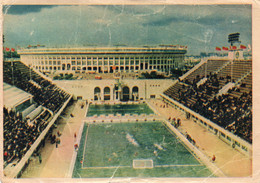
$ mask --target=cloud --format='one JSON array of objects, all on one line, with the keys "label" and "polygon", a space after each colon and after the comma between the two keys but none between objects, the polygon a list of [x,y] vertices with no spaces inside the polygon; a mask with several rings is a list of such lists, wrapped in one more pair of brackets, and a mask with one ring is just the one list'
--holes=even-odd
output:
[{"label": "cloud", "polygon": [[[178,5],[174,7],[172,6],[166,6],[164,13],[162,11],[160,16],[151,16],[146,19],[142,24],[144,26],[167,26],[173,24],[171,23],[176,23],[180,22],[185,23],[194,23],[207,26],[210,25],[215,25],[231,23],[239,23],[237,22],[250,19],[251,15],[251,5],[244,5],[236,6],[226,5],[196,6],[188,6]],[[243,12],[243,15],[240,13]]]},{"label": "cloud", "polygon": [[167,26],[171,24],[172,23],[174,23],[184,21],[191,21],[189,20],[186,19],[186,20],[180,17],[169,17],[163,18],[165,17],[160,17],[159,19],[155,20],[150,20],[142,24],[144,26]]},{"label": "cloud", "polygon": [[110,10],[110,11],[115,13],[116,14],[122,13],[126,15],[139,16],[149,16],[157,14],[162,14],[166,6],[164,5],[116,5],[112,6],[110,5],[105,7]]},{"label": "cloud", "polygon": [[37,6],[30,7],[18,5],[16,6],[11,6],[4,15],[4,31],[6,40],[5,45],[11,47],[14,45],[25,46],[31,44],[44,44],[49,47],[70,46],[74,45],[79,46],[93,45],[102,46],[111,46],[115,44],[125,44],[131,46],[170,44],[174,44],[187,45],[191,53],[195,53],[227,44],[227,34],[234,32],[241,32],[241,41],[245,44],[251,44],[251,8],[243,5],[239,6],[204,6],[198,5],[194,6],[180,5],[173,5],[157,6],[158,5],[141,6],[137,5],[133,6],[126,5],[120,6],[107,5],[103,6]]},{"label": "cloud", "polygon": [[42,9],[47,8],[52,8],[56,6],[57,5],[10,5],[12,6],[8,5],[4,5],[6,6],[3,6],[3,11],[5,14],[20,15],[31,13],[40,12]]}]

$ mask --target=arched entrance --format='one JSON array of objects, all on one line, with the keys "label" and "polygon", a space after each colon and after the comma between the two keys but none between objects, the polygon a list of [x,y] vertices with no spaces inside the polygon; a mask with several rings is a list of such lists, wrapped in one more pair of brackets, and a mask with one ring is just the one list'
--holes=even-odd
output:
[{"label": "arched entrance", "polygon": [[109,87],[105,87],[104,90],[104,100],[110,100],[110,88]]},{"label": "arched entrance", "polygon": [[129,96],[130,92],[129,87],[125,86],[124,86],[122,90],[123,95],[122,100],[123,101],[128,101],[129,100]]},{"label": "arched entrance", "polygon": [[101,91],[99,87],[96,87],[94,90],[94,100],[100,100],[101,98],[100,97],[100,93]]},{"label": "arched entrance", "polygon": [[109,71],[111,73],[113,73],[113,67],[111,65]]},{"label": "arched entrance", "polygon": [[139,99],[139,88],[136,86],[135,85],[132,89],[132,98],[134,101]]}]

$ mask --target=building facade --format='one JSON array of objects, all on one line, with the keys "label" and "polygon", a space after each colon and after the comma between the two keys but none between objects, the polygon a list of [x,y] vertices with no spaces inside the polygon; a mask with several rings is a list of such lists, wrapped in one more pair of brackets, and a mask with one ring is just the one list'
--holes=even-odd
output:
[{"label": "building facade", "polygon": [[118,79],[112,79],[110,80],[65,80],[67,81],[61,80],[55,80],[53,81],[56,85],[65,90],[69,93],[73,94],[74,100],[80,99],[84,100],[93,101],[128,101],[128,100],[132,101],[143,100],[153,98],[159,98],[161,93],[174,83],[174,80],[168,79],[122,79],[124,80]]},{"label": "building facade", "polygon": [[21,61],[27,65],[36,69],[42,72],[51,73],[88,73],[86,72],[98,73],[130,72],[130,71],[134,72],[154,70],[165,72],[169,71],[172,68],[179,68],[183,66],[184,55],[187,51],[187,46],[175,46],[171,45],[163,46],[164,45],[156,47],[104,47],[70,48],[32,48],[17,50],[21,57]]}]

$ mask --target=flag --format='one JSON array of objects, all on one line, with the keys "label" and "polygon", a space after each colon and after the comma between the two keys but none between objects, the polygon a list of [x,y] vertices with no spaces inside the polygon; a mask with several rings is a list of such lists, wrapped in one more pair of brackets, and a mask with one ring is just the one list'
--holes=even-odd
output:
[{"label": "flag", "polygon": [[236,50],[238,48],[235,46],[230,46],[231,51],[232,50]]},{"label": "flag", "polygon": [[229,50],[228,47],[222,47],[222,50],[224,50],[228,51]]},{"label": "flag", "polygon": [[5,49],[6,51],[10,51],[10,49],[6,47]]},{"label": "flag", "polygon": [[246,49],[246,46],[242,45],[240,45],[240,49]]},{"label": "flag", "polygon": [[221,51],[221,48],[220,47],[216,47],[216,48],[217,51]]},{"label": "flag", "polygon": [[11,52],[15,52],[15,49],[13,48],[11,48]]}]

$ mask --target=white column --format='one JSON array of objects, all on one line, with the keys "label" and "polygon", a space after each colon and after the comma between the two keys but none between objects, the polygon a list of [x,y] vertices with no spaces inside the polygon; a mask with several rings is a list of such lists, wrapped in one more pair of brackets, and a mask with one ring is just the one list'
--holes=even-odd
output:
[{"label": "white column", "polygon": [[122,66],[124,66],[124,70],[122,71],[126,72],[126,71],[125,58],[126,57],[123,57],[124,63],[123,61],[124,65]]},{"label": "white column", "polygon": [[100,93],[100,97],[103,102],[104,98],[104,88],[99,89],[101,90]]},{"label": "white column", "polygon": [[[135,60],[136,62],[136,57],[133,57],[134,63],[134,72],[136,71],[136,67]],[[130,63],[131,61],[131,56],[130,58]]]},{"label": "white column", "polygon": [[112,90],[109,86],[110,90],[110,94],[109,92],[110,96],[110,100],[112,100],[113,94]]}]

